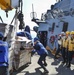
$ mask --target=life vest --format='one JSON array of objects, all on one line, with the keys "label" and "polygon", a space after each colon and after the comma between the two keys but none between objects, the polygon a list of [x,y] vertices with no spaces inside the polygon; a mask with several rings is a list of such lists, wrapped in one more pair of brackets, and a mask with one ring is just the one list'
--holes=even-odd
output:
[{"label": "life vest", "polygon": [[69,46],[68,47],[69,51],[74,51],[74,39],[71,38],[69,41]]},{"label": "life vest", "polygon": [[65,39],[62,39],[62,47],[66,48],[65,47]]},{"label": "life vest", "polygon": [[65,48],[65,37],[61,37],[61,46]]},{"label": "life vest", "polygon": [[69,38],[65,38],[64,44],[65,42],[64,46],[65,44],[65,48],[68,48],[69,40]]}]

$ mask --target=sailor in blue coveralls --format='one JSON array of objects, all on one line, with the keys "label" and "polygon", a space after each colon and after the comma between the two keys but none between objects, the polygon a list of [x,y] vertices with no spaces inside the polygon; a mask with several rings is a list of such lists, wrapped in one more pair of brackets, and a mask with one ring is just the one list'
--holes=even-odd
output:
[{"label": "sailor in blue coveralls", "polygon": [[4,42],[3,39],[3,33],[0,32],[0,75],[9,75],[8,64],[8,46],[7,42]]},{"label": "sailor in blue coveralls", "polygon": [[38,38],[36,38],[38,37],[34,38],[34,47],[35,51],[34,49],[33,52],[37,52],[38,54],[39,55],[40,55],[38,62],[38,63],[41,67],[42,68],[44,69],[44,73],[48,73],[49,72],[46,68],[45,66],[47,66],[46,59],[46,55],[47,57],[48,53],[44,46],[40,43]]}]

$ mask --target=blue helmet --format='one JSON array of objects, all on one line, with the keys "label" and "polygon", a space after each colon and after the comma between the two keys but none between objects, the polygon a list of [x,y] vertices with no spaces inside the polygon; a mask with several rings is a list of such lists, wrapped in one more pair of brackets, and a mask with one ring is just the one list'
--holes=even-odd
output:
[{"label": "blue helmet", "polygon": [[3,33],[1,32],[0,32],[0,37],[4,38],[3,37]]},{"label": "blue helmet", "polygon": [[35,43],[38,39],[39,41],[38,37],[35,37],[34,40]]}]

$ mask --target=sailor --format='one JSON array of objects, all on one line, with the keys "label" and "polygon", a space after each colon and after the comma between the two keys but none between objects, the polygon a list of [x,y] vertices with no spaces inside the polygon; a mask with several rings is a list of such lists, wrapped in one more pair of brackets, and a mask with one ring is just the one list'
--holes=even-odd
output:
[{"label": "sailor", "polygon": [[33,52],[37,52],[38,54],[39,55],[40,55],[38,62],[39,65],[44,69],[44,73],[48,73],[49,72],[46,68],[45,66],[47,66],[46,59],[46,55],[47,57],[48,53],[44,46],[43,47],[42,43],[40,43],[38,38],[36,36],[34,39],[34,47],[35,51],[34,49]]},{"label": "sailor", "polygon": [[9,75],[8,64],[8,46],[7,42],[3,41],[3,34],[4,33],[0,32],[0,75]]},{"label": "sailor", "polygon": [[57,48],[58,47],[55,54],[54,59],[55,59],[59,58],[56,56],[59,55],[62,50],[61,51],[61,46],[62,42],[61,44],[62,40],[61,35],[58,35],[58,41],[57,39],[58,44]]},{"label": "sailor", "polygon": [[54,58],[57,59],[57,55],[59,55],[61,51],[62,54],[62,41],[64,38],[65,34],[66,33],[62,32],[61,33],[58,37],[58,48],[55,54]]},{"label": "sailor", "polygon": [[[63,56],[65,49],[65,42],[64,44],[65,38],[65,32],[61,32],[61,48],[62,58],[64,55]],[[64,62],[65,61],[61,62],[64,63]]]},{"label": "sailor", "polygon": [[66,31],[65,35],[66,33],[66,35],[64,39],[62,39],[62,47],[63,45],[62,52],[63,62],[61,63],[65,64],[65,62],[67,66],[68,56],[68,50],[69,38],[70,32],[68,31]]},{"label": "sailor", "polygon": [[66,58],[66,66],[68,62],[68,49],[70,36],[70,31],[66,31],[66,35],[65,42],[65,47],[66,51],[65,49],[66,53],[65,55],[67,56],[65,56]]},{"label": "sailor", "polygon": [[68,63],[67,67],[70,68],[71,67],[71,63],[73,55],[74,55],[74,31],[71,31],[70,35],[71,33],[71,38],[69,40],[68,53]]},{"label": "sailor", "polygon": [[53,42],[53,50],[51,51],[54,56],[58,48],[58,35],[56,35],[52,38],[54,39]]}]

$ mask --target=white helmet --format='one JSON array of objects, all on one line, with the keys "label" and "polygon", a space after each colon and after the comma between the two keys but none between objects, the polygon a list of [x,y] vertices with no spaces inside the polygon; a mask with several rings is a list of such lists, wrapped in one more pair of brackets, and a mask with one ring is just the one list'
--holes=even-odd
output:
[{"label": "white helmet", "polygon": [[65,35],[65,32],[61,32],[61,35]]}]

